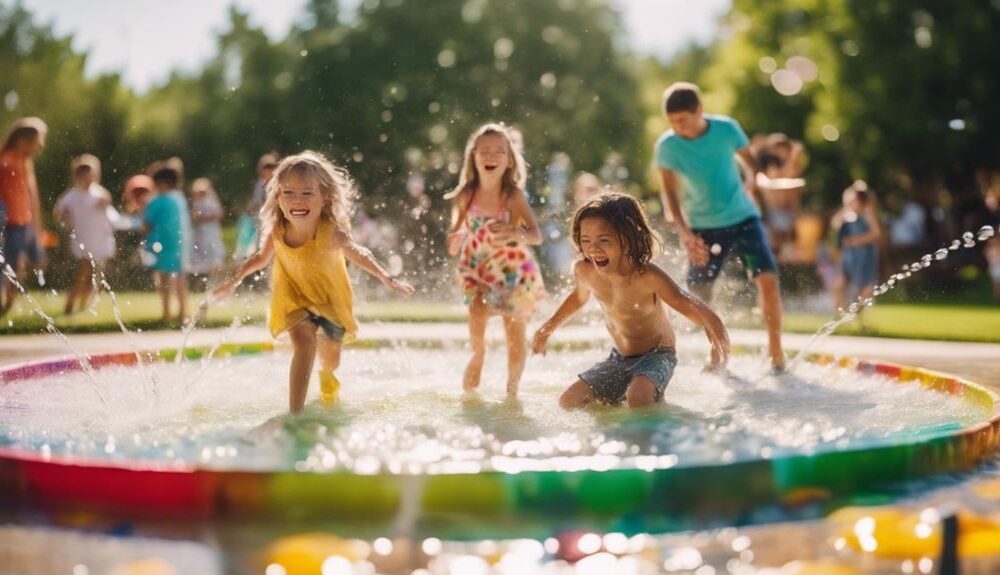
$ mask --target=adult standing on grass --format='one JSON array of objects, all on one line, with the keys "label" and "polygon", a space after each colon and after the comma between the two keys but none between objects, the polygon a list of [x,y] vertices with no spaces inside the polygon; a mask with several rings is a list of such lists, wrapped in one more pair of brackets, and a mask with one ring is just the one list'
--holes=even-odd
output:
[{"label": "adult standing on grass", "polygon": [[[712,287],[726,259],[734,255],[738,257],[758,288],[761,306],[768,334],[769,352],[775,370],[784,370],[785,362],[781,341],[781,298],[776,265],[758,209],[752,199],[757,166],[748,147],[749,139],[735,120],[725,116],[704,114],[698,86],[679,81],[666,89],[664,96],[664,110],[671,128],[660,136],[655,147],[655,156],[663,182],[661,198],[665,206],[664,213],[671,215],[689,259],[687,282],[689,290],[706,302],[710,302]],[[751,173],[741,182],[738,156]]]},{"label": "adult standing on grass", "polygon": [[[0,269],[9,264],[15,274],[22,275],[22,260],[30,260],[34,266],[38,267],[44,264],[44,252],[39,242],[42,222],[41,203],[34,168],[33,158],[44,148],[47,126],[39,117],[27,117],[14,121],[0,147],[0,247],[4,260]],[[18,292],[17,287],[0,273],[0,318],[9,311]]]}]

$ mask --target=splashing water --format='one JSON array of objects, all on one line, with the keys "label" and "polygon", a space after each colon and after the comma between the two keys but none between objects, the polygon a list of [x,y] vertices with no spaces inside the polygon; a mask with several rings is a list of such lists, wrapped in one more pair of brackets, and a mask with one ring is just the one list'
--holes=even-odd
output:
[{"label": "splashing water", "polygon": [[203,321],[207,315],[211,295],[206,295],[196,309],[195,313],[190,316],[185,323],[182,332],[182,340],[180,345],[177,350],[175,358],[175,363],[180,363],[184,357],[184,350],[186,349],[188,340],[191,334],[199,322]]},{"label": "splashing water", "polygon": [[925,254],[916,261],[903,265],[900,272],[894,274],[884,282],[875,287],[872,296],[864,299],[860,298],[849,305],[847,309],[841,311],[839,316],[823,325],[809,340],[805,346],[797,353],[790,363],[793,367],[799,365],[807,354],[823,339],[831,334],[840,326],[855,319],[860,311],[867,307],[873,306],[876,298],[893,289],[903,281],[911,277],[915,273],[927,268],[935,261],[945,260],[949,255],[949,251],[955,251],[959,249],[958,245],[966,249],[974,247],[979,243],[985,242],[994,237],[996,230],[991,226],[982,226],[975,234],[969,231],[963,233],[960,239],[953,240],[948,248],[941,248],[930,254]]},{"label": "splashing water", "polygon": [[107,406],[107,401],[101,390],[103,386],[89,360],[88,356],[78,351],[69,341],[65,334],[56,328],[54,319],[43,311],[41,306],[18,280],[14,270],[6,261],[2,254],[0,254],[0,271],[18,290],[27,300],[32,307],[32,311],[41,317],[46,322],[46,331],[59,338],[70,352],[74,355],[90,381],[92,390],[96,393],[101,402],[102,406]]},{"label": "splashing water", "polygon": [[605,356],[606,350],[556,352],[531,360],[517,401],[499,401],[489,396],[503,396],[504,354],[488,355],[481,395],[462,395],[460,368],[468,356],[464,351],[385,348],[345,350],[339,375],[344,384],[339,405],[328,407],[316,403],[317,385],[303,415],[273,417],[287,406],[289,353],[220,359],[193,393],[187,387],[181,365],[162,364],[161,402],[153,407],[136,388],[134,367],[103,367],[113,417],[108,417],[81,396],[81,375],[71,373],[0,387],[0,400],[5,416],[0,424],[0,443],[57,455],[188,464],[217,469],[233,469],[417,473],[615,466],[639,456],[663,458],[678,465],[712,464],[867,446],[906,439],[932,437],[988,417],[987,409],[941,393],[844,368],[806,364],[792,376],[766,377],[756,357],[735,356],[729,376],[704,374],[695,358],[684,356],[666,392],[666,403],[646,410],[599,407],[569,412],[558,407],[556,397],[577,374]]},{"label": "splashing water", "polygon": [[157,379],[155,370],[150,373],[147,372],[146,363],[140,350],[140,348],[131,331],[127,329],[117,302],[117,298],[115,293],[112,289],[103,271],[101,273],[101,284],[108,292],[112,306],[113,314],[121,332],[125,335],[129,343],[133,350],[139,366],[144,388],[149,394],[150,389],[154,398],[158,395]]}]

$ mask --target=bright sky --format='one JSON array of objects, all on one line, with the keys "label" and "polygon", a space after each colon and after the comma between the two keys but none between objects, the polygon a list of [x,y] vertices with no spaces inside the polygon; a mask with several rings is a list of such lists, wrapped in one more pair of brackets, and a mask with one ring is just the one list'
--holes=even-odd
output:
[{"label": "bright sky", "polygon": [[[283,37],[302,12],[306,0],[105,0],[22,0],[25,7],[43,22],[52,22],[58,34],[74,34],[74,48],[89,51],[88,74],[121,70],[126,83],[140,90],[165,80],[173,69],[194,70],[210,58],[215,49],[215,35],[226,26],[228,7],[234,4],[251,13],[254,24],[261,25],[274,40]],[[703,43],[711,39],[716,30],[716,18],[731,6],[731,0],[613,0],[624,12],[632,46],[640,52],[668,56],[692,41]],[[357,0],[345,0],[344,5],[353,5]],[[0,0],[8,6],[11,0]]]}]

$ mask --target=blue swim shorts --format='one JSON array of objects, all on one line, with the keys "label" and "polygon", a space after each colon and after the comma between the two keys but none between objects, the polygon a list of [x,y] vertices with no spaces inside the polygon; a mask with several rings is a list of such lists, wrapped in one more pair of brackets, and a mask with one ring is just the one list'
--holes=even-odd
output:
[{"label": "blue swim shorts", "polygon": [[718,276],[726,260],[733,255],[738,257],[746,270],[754,278],[765,272],[777,273],[777,266],[769,245],[764,227],[759,217],[753,217],[734,225],[722,228],[702,229],[692,229],[694,233],[703,239],[710,251],[709,261],[703,266],[688,265],[687,284],[712,284]]},{"label": "blue swim shorts", "polygon": [[598,401],[614,405],[623,403],[629,385],[634,377],[640,375],[648,377],[654,384],[656,393],[655,400],[660,401],[677,364],[676,351],[670,347],[657,347],[645,353],[631,356],[623,356],[614,348],[608,358],[583,373],[579,374],[579,378],[588,384],[594,396]]},{"label": "blue swim shorts", "polygon": [[343,340],[346,332],[345,328],[338,324],[324,317],[309,312],[306,318],[320,328],[328,339],[339,342]]},{"label": "blue swim shorts", "polygon": [[8,225],[3,231],[2,252],[6,263],[16,270],[18,264],[22,257],[26,258],[34,265],[38,265],[44,260],[44,252],[37,240],[33,225]]}]

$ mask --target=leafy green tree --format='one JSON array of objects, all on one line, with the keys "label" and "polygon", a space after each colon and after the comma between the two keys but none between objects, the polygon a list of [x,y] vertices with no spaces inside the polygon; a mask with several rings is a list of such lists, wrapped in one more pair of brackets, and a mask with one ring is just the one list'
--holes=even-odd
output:
[{"label": "leafy green tree", "polygon": [[[943,4],[930,2],[902,3],[849,0],[780,0],[766,3],[736,0],[725,21],[732,35],[720,45],[717,57],[704,75],[704,84],[711,94],[709,102],[740,119],[749,132],[783,131],[807,142],[811,159],[809,179],[828,204],[834,204],[845,182],[863,177],[894,197],[934,190],[943,182],[951,192],[962,193],[970,187],[976,168],[998,169],[998,134],[985,126],[997,125],[997,107],[991,104],[1000,96],[1000,81],[994,71],[1000,66],[1000,41],[995,33],[1000,25],[1000,11],[990,3],[965,0]],[[781,96],[772,85],[771,71],[787,66],[793,56],[805,57],[817,65],[818,77],[793,95]]]}]

